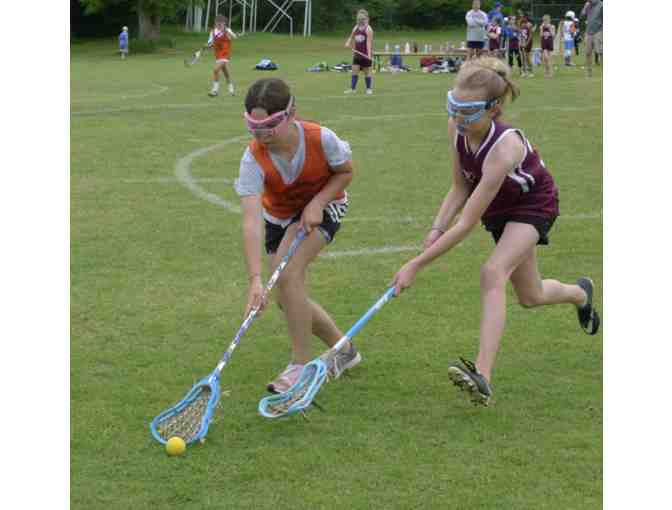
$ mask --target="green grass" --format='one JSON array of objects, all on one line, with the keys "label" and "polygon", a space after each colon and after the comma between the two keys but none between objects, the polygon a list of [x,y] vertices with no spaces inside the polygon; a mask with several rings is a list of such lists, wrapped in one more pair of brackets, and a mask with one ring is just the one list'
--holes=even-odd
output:
[{"label": "green grass", "polygon": [[[293,86],[301,116],[323,122],[352,144],[356,176],[351,186],[351,208],[330,252],[419,244],[449,186],[451,165],[443,102],[455,75],[376,74],[374,96],[341,97],[350,75],[303,71],[318,61],[338,62],[349,57],[341,35],[309,38],[263,35],[248,36],[234,43],[232,70],[240,94],[209,99],[210,59],[185,70],[181,61],[204,38],[177,35],[177,48],[118,61],[114,41],[86,42],[71,48],[71,508],[84,509],[384,509],[594,509],[602,506],[602,336],[586,337],[578,328],[572,307],[522,310],[510,293],[507,327],[494,377],[495,406],[475,410],[448,382],[446,367],[457,356],[473,357],[477,347],[479,316],[479,267],[493,248],[491,240],[482,229],[419,275],[415,287],[381,311],[357,338],[365,360],[349,377],[327,386],[319,396],[328,413],[312,413],[312,420],[265,421],[255,411],[267,381],[285,366],[289,355],[285,323],[275,306],[253,325],[222,376],[223,386],[229,392],[204,445],[191,447],[183,458],[169,458],[149,434],[150,418],[182,396],[192,383],[210,371],[240,325],[246,293],[239,215],[197,197],[175,179],[176,162],[199,149],[243,137],[192,159],[190,171],[205,191],[237,204],[231,185],[213,178],[235,179],[247,136],[241,117],[244,91],[257,77],[276,75]],[[579,68],[560,71],[553,81],[537,77],[519,82],[523,94],[505,115],[537,144],[560,189],[562,215],[551,233],[551,246],[539,249],[542,274],[569,282],[586,273],[594,279],[601,309],[602,260],[602,75],[587,81]],[[413,253],[400,253],[320,259],[311,268],[311,293],[346,330],[383,291],[391,276]],[[461,33],[377,34],[378,43],[413,40],[432,43],[463,38]],[[266,56],[281,66],[276,73],[253,72],[253,65]],[[389,217],[389,223],[353,220]]]}]

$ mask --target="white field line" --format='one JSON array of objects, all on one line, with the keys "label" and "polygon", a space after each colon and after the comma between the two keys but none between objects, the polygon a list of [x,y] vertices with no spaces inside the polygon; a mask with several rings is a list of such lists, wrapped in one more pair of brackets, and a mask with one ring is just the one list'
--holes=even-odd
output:
[{"label": "white field line", "polygon": [[234,213],[240,214],[240,208],[239,206],[203,189],[192,175],[190,170],[192,161],[196,158],[215,150],[220,149],[228,145],[239,143],[246,140],[250,137],[247,135],[229,139],[214,145],[202,148],[192,152],[178,160],[175,167],[175,175],[179,182],[189,189],[196,196],[215,205],[222,207],[227,210]]},{"label": "white field line", "polygon": [[98,101],[102,98],[110,98],[110,100],[114,100],[120,98],[123,100],[129,99],[142,98],[154,95],[158,95],[168,91],[169,87],[156,84],[153,84],[154,90],[148,92],[136,94],[129,94],[121,95],[117,94],[113,95],[109,94],[102,95],[90,96],[75,100],[71,100],[71,104],[75,104],[88,103]]}]

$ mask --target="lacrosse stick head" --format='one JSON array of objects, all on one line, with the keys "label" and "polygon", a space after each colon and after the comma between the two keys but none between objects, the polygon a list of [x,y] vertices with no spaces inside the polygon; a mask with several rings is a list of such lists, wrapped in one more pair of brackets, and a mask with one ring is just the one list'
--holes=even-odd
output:
[{"label": "lacrosse stick head", "polygon": [[184,62],[185,67],[190,67],[194,65],[199,59],[201,54],[201,50],[198,50],[193,54],[191,58],[185,59]]},{"label": "lacrosse stick head", "polygon": [[326,362],[322,358],[318,358],[306,364],[302,370],[296,383],[283,393],[273,395],[263,398],[259,403],[258,410],[261,415],[268,418],[272,418],[289,417],[308,408],[311,404],[316,394],[324,383],[327,381],[328,373],[328,367]]},{"label": "lacrosse stick head", "polygon": [[181,401],[164,411],[153,419],[150,426],[153,437],[162,444],[166,444],[169,439],[176,436],[182,438],[187,445],[203,439],[207,433],[209,425],[213,417],[215,409],[220,399],[221,393],[218,374],[213,373],[197,382]]}]

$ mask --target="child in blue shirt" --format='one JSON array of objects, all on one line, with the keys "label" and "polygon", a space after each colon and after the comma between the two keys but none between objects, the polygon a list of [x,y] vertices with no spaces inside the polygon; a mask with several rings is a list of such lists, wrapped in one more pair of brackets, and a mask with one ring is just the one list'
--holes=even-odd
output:
[{"label": "child in blue shirt", "polygon": [[128,53],[128,26],[122,27],[122,31],[119,35],[119,50],[121,55],[121,59],[125,59]]}]

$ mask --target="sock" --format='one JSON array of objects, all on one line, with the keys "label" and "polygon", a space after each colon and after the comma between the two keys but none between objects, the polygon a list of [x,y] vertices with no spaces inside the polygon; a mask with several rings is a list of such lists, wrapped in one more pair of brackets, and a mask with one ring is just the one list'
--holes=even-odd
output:
[{"label": "sock", "polygon": [[219,81],[213,81],[212,89],[215,91],[218,91],[219,89]]},{"label": "sock", "polygon": [[358,75],[354,74],[351,77],[351,89],[354,90],[355,90],[357,85],[358,79]]},{"label": "sock", "polygon": [[370,76],[366,76],[365,79],[366,88],[369,89],[371,89],[372,83],[372,79]]}]

